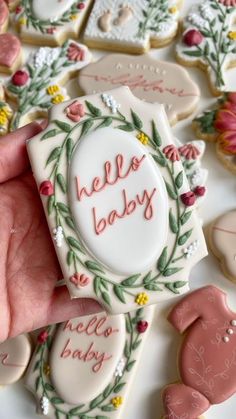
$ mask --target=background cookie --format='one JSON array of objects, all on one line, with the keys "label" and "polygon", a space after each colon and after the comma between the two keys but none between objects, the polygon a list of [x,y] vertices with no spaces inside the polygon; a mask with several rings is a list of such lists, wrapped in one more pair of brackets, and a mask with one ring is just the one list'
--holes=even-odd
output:
[{"label": "background cookie", "polygon": [[8,26],[9,16],[9,11],[7,6],[4,0],[0,0],[0,33],[2,33],[6,31]]},{"label": "background cookie", "polygon": [[156,48],[166,45],[175,37],[178,28],[178,24],[180,1],[176,0],[156,0],[153,2],[147,2],[144,0],[131,0],[123,3],[118,1],[108,0],[97,0],[94,6],[84,33],[84,37],[85,43],[91,47],[106,49],[116,51],[126,51],[132,53],[141,53],[147,51],[151,46]]},{"label": "background cookie", "polygon": [[82,1],[76,0],[21,0],[15,11],[14,21],[22,39],[25,42],[42,45],[61,45],[70,37],[77,38],[88,12],[91,0],[86,0]]},{"label": "background cookie", "polygon": [[215,255],[219,260],[223,271],[226,277],[227,277],[234,282],[236,282],[236,210],[232,210],[219,217],[216,221],[213,222],[210,228],[209,236],[209,240],[210,246],[212,250]]},{"label": "background cookie", "polygon": [[228,68],[236,65],[236,32],[234,29],[234,25],[236,18],[236,9],[235,5],[227,0],[204,0],[197,3],[191,10],[189,14],[185,17],[183,25],[183,32],[182,39],[177,47],[177,59],[182,64],[192,66],[198,66],[207,72],[212,92],[218,96],[225,88],[225,73]]},{"label": "background cookie", "polygon": [[145,101],[154,103],[156,102],[164,105],[169,120],[172,125],[182,119],[186,118],[193,112],[197,105],[200,97],[200,92],[198,87],[191,79],[188,73],[184,69],[177,65],[170,63],[156,60],[148,55],[144,55],[135,57],[123,54],[111,54],[104,57],[97,62],[89,65],[80,72],[78,80],[80,87],[85,94],[89,94],[101,92],[115,88],[124,85],[128,86],[135,96]]},{"label": "background cookie", "polygon": [[11,33],[3,33],[5,34],[0,34],[0,72],[11,74],[13,72],[21,65],[22,59],[22,52],[20,40],[16,36]]},{"label": "background cookie", "polygon": [[48,109],[54,104],[60,103],[69,98],[66,88],[62,86],[81,68],[89,63],[91,59],[91,54],[86,46],[77,43],[69,39],[62,47],[53,48],[47,47],[40,47],[36,52],[32,52],[23,68],[15,73],[6,85],[6,91],[8,96],[17,101],[17,109],[11,124],[11,130],[16,129],[19,125],[23,125],[26,121],[40,117],[46,117]]},{"label": "background cookie", "polygon": [[10,123],[13,115],[13,112],[11,108],[7,102],[6,102],[4,97],[3,90],[0,83],[0,136],[3,135],[5,135],[9,130]]}]

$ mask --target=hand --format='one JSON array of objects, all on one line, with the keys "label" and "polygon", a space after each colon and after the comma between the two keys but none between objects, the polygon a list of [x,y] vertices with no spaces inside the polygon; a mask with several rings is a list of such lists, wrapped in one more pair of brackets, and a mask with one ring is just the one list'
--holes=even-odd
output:
[{"label": "hand", "polygon": [[101,306],[96,302],[90,299],[78,299],[70,300],[69,294],[65,286],[55,288],[58,279],[62,279],[62,275],[52,243],[43,209],[29,164],[25,144],[27,140],[41,131],[42,126],[34,122],[0,139],[0,342],[10,337],[45,326],[49,324],[64,321],[74,317],[101,311]]}]

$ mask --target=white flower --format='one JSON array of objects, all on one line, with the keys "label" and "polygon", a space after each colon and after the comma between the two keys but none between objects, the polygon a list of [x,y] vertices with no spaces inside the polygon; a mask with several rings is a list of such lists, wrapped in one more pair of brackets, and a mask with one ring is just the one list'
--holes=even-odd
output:
[{"label": "white flower", "polygon": [[49,401],[47,397],[45,396],[43,396],[40,400],[40,404],[41,410],[43,415],[47,415],[49,411]]},{"label": "white flower", "polygon": [[196,253],[197,250],[200,244],[200,241],[198,240],[196,240],[193,242],[187,247],[183,249],[184,256],[188,259],[195,253]]},{"label": "white flower", "polygon": [[34,67],[37,68],[42,68],[45,64],[48,66],[50,66],[55,60],[58,56],[58,48],[41,47],[33,56]]},{"label": "white flower", "polygon": [[59,226],[53,229],[53,238],[56,243],[57,248],[58,247],[62,247],[64,235],[63,232],[63,228],[60,226]]},{"label": "white flower", "polygon": [[191,24],[196,26],[197,28],[202,29],[206,26],[206,21],[196,13],[191,13],[190,15],[189,13],[187,20],[188,18],[188,20]]},{"label": "white flower", "polygon": [[201,15],[207,19],[212,20],[213,20],[214,16],[210,7],[208,3],[202,4],[201,4],[199,8],[200,8]]},{"label": "white flower", "polygon": [[203,178],[202,174],[202,170],[199,168],[198,168],[190,175],[189,176],[189,182],[190,180],[191,187],[195,187],[201,184],[203,179],[201,178]]},{"label": "white flower", "polygon": [[124,370],[125,366],[125,362],[124,358],[121,358],[117,365],[115,372],[115,377],[122,377],[123,375]]},{"label": "white flower", "polygon": [[118,112],[117,111],[120,109],[120,104],[117,103],[115,99],[114,99],[112,95],[109,95],[105,93],[104,92],[101,96],[102,100],[108,108],[110,108],[113,114]]}]

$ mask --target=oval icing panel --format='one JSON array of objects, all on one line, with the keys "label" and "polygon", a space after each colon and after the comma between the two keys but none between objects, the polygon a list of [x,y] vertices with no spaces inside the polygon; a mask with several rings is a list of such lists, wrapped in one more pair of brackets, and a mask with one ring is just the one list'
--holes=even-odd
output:
[{"label": "oval icing panel", "polygon": [[25,371],[28,365],[30,359],[31,351],[31,345],[29,340],[26,335],[21,335],[14,338],[8,340],[1,344],[0,345],[0,385],[6,385],[13,384],[21,378]]},{"label": "oval icing panel", "polygon": [[62,324],[58,330],[50,354],[50,359],[51,379],[57,393],[65,402],[76,405],[90,401],[103,391],[112,379],[115,373],[116,367],[122,356],[125,344],[126,329],[125,328],[125,318],[121,315],[107,317],[105,313],[98,314],[74,319]]},{"label": "oval icing panel", "polygon": [[122,275],[130,275],[147,270],[154,264],[166,244],[168,224],[168,201],[164,181],[158,168],[143,145],[129,133],[114,128],[102,128],[83,138],[75,150],[70,167],[70,181],[69,192],[70,206],[78,232],[91,254],[100,262],[113,272]]},{"label": "oval icing panel", "polygon": [[49,20],[53,23],[53,20],[57,20],[59,18],[72,6],[75,1],[76,0],[33,0],[32,3],[32,9],[34,16],[40,20]]}]

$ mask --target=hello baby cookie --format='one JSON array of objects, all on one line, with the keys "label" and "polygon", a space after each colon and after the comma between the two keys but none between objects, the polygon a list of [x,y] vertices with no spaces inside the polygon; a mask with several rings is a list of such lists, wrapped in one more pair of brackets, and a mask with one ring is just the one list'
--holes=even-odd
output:
[{"label": "hello baby cookie", "polygon": [[226,277],[227,277],[234,282],[236,282],[236,210],[232,210],[227,212],[215,220],[210,227],[209,236],[209,241],[211,249],[215,255],[219,260],[223,271]]},{"label": "hello baby cookie", "polygon": [[227,305],[225,292],[213,286],[206,286],[187,295],[173,308],[168,317],[169,321],[179,333],[184,333],[183,341],[180,350],[178,360],[180,382],[168,385],[163,392],[163,402],[165,414],[164,419],[181,418],[195,419],[206,412],[211,405],[222,403],[231,397],[236,391],[236,313],[232,312]]},{"label": "hello baby cookie", "polygon": [[86,44],[93,48],[99,48],[117,51],[135,53],[141,53],[146,51],[153,47],[160,47],[169,43],[176,35],[178,29],[178,25],[180,1],[176,0],[156,0],[149,2],[142,0],[130,0],[124,3],[110,0],[97,0],[94,5],[87,24],[84,35],[84,39]]},{"label": "hello baby cookie", "polygon": [[190,66],[197,66],[203,69],[207,74],[213,94],[218,95],[224,91],[226,87],[226,73],[227,69],[236,65],[236,32],[234,29],[234,24],[236,20],[236,4],[234,0],[230,1],[226,0],[205,0],[196,3],[184,20],[182,38],[177,47],[177,59],[182,64]]},{"label": "hello baby cookie", "polygon": [[225,92],[223,95],[212,108],[207,110],[193,120],[193,127],[198,137],[204,140],[214,142],[216,143],[216,148],[217,156],[226,168],[236,175],[236,141],[235,132],[236,110],[236,92]]},{"label": "hello baby cookie", "polygon": [[106,93],[87,96],[58,105],[50,111],[48,128],[28,142],[28,152],[39,192],[41,196],[54,244],[71,297],[93,297],[112,313],[121,313],[174,296],[187,290],[187,278],[191,269],[206,253],[205,243],[197,213],[194,208],[196,196],[189,186],[177,147],[173,144],[173,138],[164,109],[161,105],[145,103],[133,96],[126,86]]},{"label": "hello baby cookie", "polygon": [[27,335],[21,335],[14,338],[8,340],[0,344],[0,386],[3,386],[15,383],[22,377],[28,365],[30,359],[31,351],[31,344]]},{"label": "hello baby cookie", "polygon": [[62,45],[67,39],[72,37],[77,39],[89,9],[92,0],[86,0],[82,1],[78,0],[20,0],[20,1],[14,12],[14,20],[17,28],[20,34],[21,39],[25,42],[41,45]]},{"label": "hello baby cookie", "polygon": [[130,385],[135,373],[144,343],[146,339],[152,318],[153,308],[146,308],[125,315],[109,316],[104,313],[76,318],[56,326],[49,326],[39,334],[37,347],[28,370],[25,382],[27,388],[35,395],[38,407],[37,412],[51,419],[63,417],[80,419],[91,418],[117,419],[121,417],[122,409],[127,398]]},{"label": "hello baby cookie", "polygon": [[195,109],[199,101],[200,93],[198,86],[191,80],[187,71],[181,66],[171,63],[156,60],[147,54],[135,57],[123,54],[111,54],[104,57],[97,62],[92,63],[80,72],[78,79],[79,85],[85,94],[97,93],[121,86],[128,86],[134,95],[145,101],[153,103],[157,102],[164,105],[169,121],[173,125],[180,120],[189,116]]},{"label": "hello baby cookie", "polygon": [[6,85],[6,91],[8,96],[17,102],[17,108],[11,124],[11,130],[15,130],[18,126],[23,124],[38,117],[46,117],[48,110],[53,104],[57,104],[62,102],[69,98],[67,91],[64,85],[75,73],[90,62],[91,58],[91,54],[86,46],[80,44],[72,40],[67,40],[62,47],[42,47],[30,54],[25,66],[21,69],[16,71]]}]

